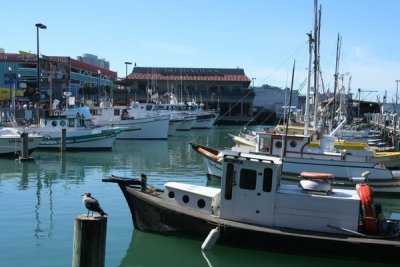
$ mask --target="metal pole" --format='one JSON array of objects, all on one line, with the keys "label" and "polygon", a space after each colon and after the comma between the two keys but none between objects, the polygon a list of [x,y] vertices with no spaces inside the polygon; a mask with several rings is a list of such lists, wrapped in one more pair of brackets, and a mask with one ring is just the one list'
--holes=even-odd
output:
[{"label": "metal pole", "polygon": [[11,105],[12,93],[11,95],[12,87],[12,70],[11,66],[8,67],[9,73],[9,108],[11,113]]},{"label": "metal pole", "polygon": [[396,107],[395,108],[397,114],[397,110],[398,98],[398,84],[400,81],[400,80],[396,80],[396,85],[397,83],[396,90],[396,97],[395,101]]},{"label": "metal pole", "polygon": [[398,95],[398,84],[400,81],[400,80],[396,80],[396,97],[395,102],[394,125],[393,129],[394,139],[394,144],[393,144],[396,149],[397,152],[398,150],[397,133],[397,128],[396,130],[398,117],[397,113]]},{"label": "metal pole", "polygon": [[[39,100],[38,101],[40,105],[40,96],[41,94],[40,89],[41,91],[40,84],[40,65],[39,48],[39,28],[42,29],[47,29],[47,28],[44,24],[40,23],[35,24],[35,25],[37,29],[37,89],[36,93],[37,92],[39,96]],[[34,102],[35,104],[35,100],[34,98]]]},{"label": "metal pole", "polygon": [[97,88],[97,106],[101,106],[99,104],[99,97],[100,83],[100,79],[101,71],[99,68],[98,73]]},{"label": "metal pole", "polygon": [[131,62],[125,62],[126,68],[126,73],[125,82],[126,98],[126,105],[127,107],[129,103],[128,98],[128,89],[127,82],[128,70],[127,72],[128,65],[130,65],[133,63]]},{"label": "metal pole", "polygon": [[361,88],[358,88],[358,99],[359,97],[358,106],[358,118],[360,118],[360,109],[361,101],[360,100]]},{"label": "metal pole", "polygon": [[311,73],[312,53],[312,45],[313,41],[312,34],[311,32],[307,34],[309,38],[309,56],[308,75],[308,80],[306,96],[305,108],[304,119],[304,135],[308,135],[308,130],[310,118],[309,112],[310,100],[310,93]]}]

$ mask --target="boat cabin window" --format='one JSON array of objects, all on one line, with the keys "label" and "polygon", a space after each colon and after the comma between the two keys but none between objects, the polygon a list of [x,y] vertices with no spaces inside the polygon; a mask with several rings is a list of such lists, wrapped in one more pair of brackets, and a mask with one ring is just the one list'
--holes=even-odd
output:
[{"label": "boat cabin window", "polygon": [[120,109],[114,109],[114,116],[120,116]]},{"label": "boat cabin window", "polygon": [[275,147],[279,149],[282,148],[282,142],[281,141],[277,141],[275,144]]},{"label": "boat cabin window", "polygon": [[240,188],[245,189],[251,190],[255,190],[256,186],[257,177],[257,173],[256,170],[246,169],[241,169],[240,174],[240,185],[239,183]]},{"label": "boat cabin window", "polygon": [[225,193],[225,199],[230,200],[232,199],[232,190],[234,179],[234,166],[232,163],[228,163],[227,166],[226,176]]},{"label": "boat cabin window", "polygon": [[263,191],[266,192],[271,192],[272,184],[273,170],[269,168],[265,168],[264,170],[263,179]]},{"label": "boat cabin window", "polygon": [[[75,125],[75,119],[68,119],[68,127],[74,127]],[[60,125],[64,127],[66,125],[65,121],[61,121],[60,124]]]},{"label": "boat cabin window", "polygon": [[200,208],[204,208],[206,205],[205,201],[203,199],[199,199],[197,203],[197,206]]},{"label": "boat cabin window", "polygon": [[60,121],[60,126],[65,127],[66,126],[66,122],[63,120]]},{"label": "boat cabin window", "polygon": [[51,124],[54,128],[55,127],[57,126],[57,121],[52,121]]},{"label": "boat cabin window", "polygon": [[290,147],[295,148],[297,145],[297,141],[293,140],[290,142]]}]

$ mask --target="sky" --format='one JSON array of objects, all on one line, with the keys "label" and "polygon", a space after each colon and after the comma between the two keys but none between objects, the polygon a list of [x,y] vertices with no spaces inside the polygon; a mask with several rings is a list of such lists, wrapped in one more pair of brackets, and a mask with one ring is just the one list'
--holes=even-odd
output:
[{"label": "sky", "polygon": [[[97,0],[42,1],[21,0],[2,2],[0,21],[0,46],[7,53],[16,53],[20,50],[36,53],[36,23],[44,23],[48,28],[40,31],[40,52],[45,55],[78,57],[86,53],[93,54],[110,62],[110,70],[118,72],[118,77],[125,77],[126,61],[135,63],[142,67],[242,68],[250,79],[254,78],[255,87],[266,84],[283,88],[291,86],[292,69],[295,63],[293,89],[306,93],[304,82],[307,77],[308,59],[308,33],[314,29],[314,0],[203,0],[199,1],[179,0],[117,0],[113,1]],[[325,89],[333,93],[338,33],[341,37],[339,73],[347,92],[349,88],[355,95],[360,87],[362,100],[382,101],[386,90],[389,103],[395,100],[400,72],[400,0],[319,0],[317,5],[321,7],[320,59],[322,82]],[[128,69],[128,73],[132,72],[132,64]]]}]

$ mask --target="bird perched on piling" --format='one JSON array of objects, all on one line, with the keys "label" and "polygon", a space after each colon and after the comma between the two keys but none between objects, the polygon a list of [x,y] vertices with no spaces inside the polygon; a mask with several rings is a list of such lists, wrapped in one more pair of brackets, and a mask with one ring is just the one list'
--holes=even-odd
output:
[{"label": "bird perched on piling", "polygon": [[98,200],[92,197],[90,192],[86,192],[82,195],[83,197],[83,203],[88,210],[87,216],[89,216],[90,211],[92,212],[92,216],[93,216],[93,212],[96,212],[100,214],[101,216],[108,215],[108,214],[104,212],[99,203]]}]

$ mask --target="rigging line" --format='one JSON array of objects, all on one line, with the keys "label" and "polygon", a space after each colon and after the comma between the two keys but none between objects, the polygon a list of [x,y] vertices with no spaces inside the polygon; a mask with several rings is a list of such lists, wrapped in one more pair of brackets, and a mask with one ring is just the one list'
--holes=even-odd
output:
[{"label": "rigging line", "polygon": [[307,38],[307,41],[303,44],[297,49],[296,49],[294,53],[292,54],[286,59],[276,68],[265,78],[259,83],[261,84],[266,80],[270,78],[274,73],[280,69],[280,67],[292,58],[293,58],[296,53],[306,45],[308,45],[309,40]]},{"label": "rigging line", "polygon": [[298,93],[300,93],[303,88],[304,88],[307,81],[308,81],[308,77],[307,76],[299,86],[297,90],[298,90]]}]

